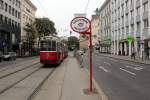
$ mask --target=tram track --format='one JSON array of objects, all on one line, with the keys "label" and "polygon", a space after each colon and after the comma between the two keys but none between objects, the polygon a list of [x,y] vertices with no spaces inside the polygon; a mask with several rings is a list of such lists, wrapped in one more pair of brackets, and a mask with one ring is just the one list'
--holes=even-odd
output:
[{"label": "tram track", "polygon": [[27,99],[28,100],[33,100],[34,99],[34,95],[35,97],[37,93],[38,94],[39,91],[43,85],[51,75],[52,75],[56,68],[54,68],[43,80],[42,82],[41,80],[41,82],[30,95]]},{"label": "tram track", "polygon": [[[45,68],[47,69],[40,67],[39,68],[33,71],[29,74],[25,76],[19,80],[9,86],[2,90],[0,90],[0,100],[9,100],[10,98],[13,100],[32,100],[37,93],[38,93],[40,89],[47,80],[52,74],[55,70],[57,68]],[[16,90],[17,91],[19,90],[17,89],[21,89],[18,91],[25,91],[22,95],[22,93],[18,92],[14,92],[13,96],[11,98],[12,93],[12,91]],[[26,97],[23,96],[23,94],[27,94],[26,95]]]},{"label": "tram track", "polygon": [[30,63],[34,61],[35,60],[28,60],[30,61],[26,61],[22,63],[9,65],[8,66],[4,66],[0,68],[0,72],[2,72],[10,69],[13,68],[19,67],[27,63]]},{"label": "tram track", "polygon": [[13,83],[5,88],[1,90],[0,91],[0,96],[2,94],[13,87],[14,86],[25,79],[30,76],[36,72],[41,69],[40,67],[30,73],[19,80]]},{"label": "tram track", "polygon": [[[39,63],[40,62],[37,62],[33,63],[33,64],[21,67],[20,66],[19,65],[14,68],[17,68],[19,69],[12,70],[13,71],[8,71],[8,69],[6,70],[0,71],[0,79],[2,79],[6,77],[16,73],[22,71],[31,67]],[[20,67],[20,68],[18,68],[18,67]],[[8,72],[6,72],[7,70]],[[10,68],[9,67],[9,69],[10,69]],[[4,71],[5,71],[5,72],[4,73]]]}]

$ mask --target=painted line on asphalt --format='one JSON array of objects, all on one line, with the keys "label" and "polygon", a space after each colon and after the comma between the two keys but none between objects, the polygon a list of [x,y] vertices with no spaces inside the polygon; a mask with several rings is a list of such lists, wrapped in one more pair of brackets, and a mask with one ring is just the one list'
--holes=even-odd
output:
[{"label": "painted line on asphalt", "polygon": [[118,60],[111,58],[109,59],[116,62],[118,61]]},{"label": "painted line on asphalt", "polygon": [[130,66],[126,66],[124,67],[130,68],[135,70],[139,70],[137,71],[144,69],[144,67],[140,66],[142,67],[136,67]]},{"label": "painted line on asphalt", "polygon": [[110,66],[111,66],[111,64],[107,62],[104,62],[104,64],[106,64]]},{"label": "painted line on asphalt", "polygon": [[123,71],[124,71],[132,75],[136,76],[136,74],[132,72],[122,68],[119,69]]},{"label": "painted line on asphalt", "polygon": [[102,66],[99,66],[99,68],[106,72],[109,72],[109,70],[108,70]]}]

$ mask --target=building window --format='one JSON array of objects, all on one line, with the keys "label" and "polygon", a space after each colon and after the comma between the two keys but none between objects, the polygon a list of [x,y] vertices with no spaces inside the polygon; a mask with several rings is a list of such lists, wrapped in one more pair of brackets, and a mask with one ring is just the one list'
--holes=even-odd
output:
[{"label": "building window", "polygon": [[140,7],[138,7],[137,10],[137,15],[140,15]]},{"label": "building window", "polygon": [[20,12],[18,12],[18,19],[20,19]]},{"label": "building window", "polygon": [[143,5],[144,7],[143,6],[144,12],[148,11],[148,3],[146,3]]},{"label": "building window", "polygon": [[3,15],[0,14],[0,22],[4,21],[3,20]]},{"label": "building window", "polygon": [[12,8],[12,14],[14,17],[14,8]]},{"label": "building window", "polygon": [[3,9],[3,0],[0,0],[0,9]]},{"label": "building window", "polygon": [[9,18],[5,17],[5,23],[8,23],[8,19]]},{"label": "building window", "polygon": [[5,10],[7,13],[8,6],[7,2],[6,4],[5,2]]},{"label": "building window", "polygon": [[148,19],[146,20],[144,20],[144,28],[148,28],[149,26]]},{"label": "building window", "polygon": [[16,9],[15,14],[16,19],[17,17],[17,15],[18,13]]},{"label": "building window", "polygon": [[20,1],[18,1],[18,5],[20,9]]},{"label": "building window", "polygon": [[11,24],[11,19],[9,17],[9,24]]},{"label": "building window", "polygon": [[11,6],[9,4],[9,12],[11,15]]}]

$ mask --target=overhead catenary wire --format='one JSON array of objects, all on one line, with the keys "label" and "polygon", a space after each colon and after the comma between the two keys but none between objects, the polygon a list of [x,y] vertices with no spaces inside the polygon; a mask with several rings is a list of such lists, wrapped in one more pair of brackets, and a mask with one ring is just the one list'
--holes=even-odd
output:
[{"label": "overhead catenary wire", "polygon": [[37,1],[41,7],[43,11],[43,15],[45,13],[48,18],[48,14],[45,8],[40,1],[41,0],[37,0]]},{"label": "overhead catenary wire", "polygon": [[89,6],[90,0],[88,0],[86,5],[85,8],[85,14],[87,14],[88,4]]}]

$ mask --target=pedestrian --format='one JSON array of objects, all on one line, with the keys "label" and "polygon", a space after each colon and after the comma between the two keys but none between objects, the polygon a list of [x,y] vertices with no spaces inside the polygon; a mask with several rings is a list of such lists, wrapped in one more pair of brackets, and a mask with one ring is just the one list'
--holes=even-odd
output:
[{"label": "pedestrian", "polygon": [[131,59],[134,58],[135,60],[136,51],[135,53],[135,48],[133,46],[131,54]]},{"label": "pedestrian", "polygon": [[146,55],[146,56],[145,60],[149,60],[149,47],[147,47],[145,51]]},{"label": "pedestrian", "polygon": [[81,69],[84,65],[83,64],[84,61],[83,60],[83,51],[81,54]]}]

